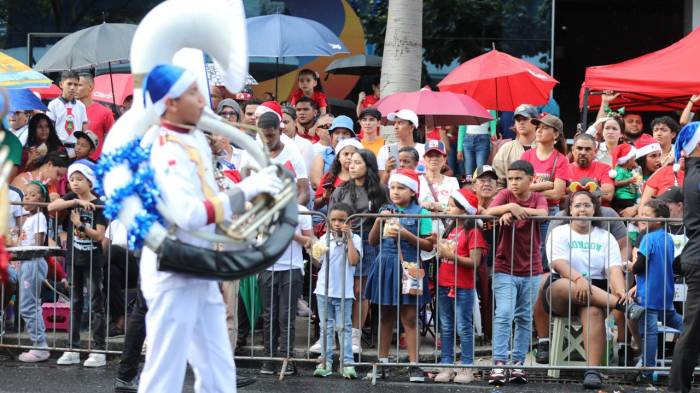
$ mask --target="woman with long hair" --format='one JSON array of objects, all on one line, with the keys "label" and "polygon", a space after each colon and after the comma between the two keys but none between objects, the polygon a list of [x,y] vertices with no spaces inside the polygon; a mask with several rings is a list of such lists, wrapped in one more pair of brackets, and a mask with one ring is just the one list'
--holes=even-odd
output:
[{"label": "woman with long hair", "polygon": [[[352,154],[349,168],[350,180],[344,183],[335,190],[332,195],[330,205],[342,202],[352,207],[354,214],[373,213],[378,213],[381,206],[388,203],[388,189],[380,182],[377,165],[376,157],[371,151],[363,149]],[[361,261],[355,268],[354,287],[356,301],[353,304],[353,329],[352,336],[354,353],[361,353],[361,332],[368,314],[369,306],[369,300],[362,297],[365,290],[366,277],[376,258],[377,248],[368,242],[368,236],[375,220],[371,218],[359,218],[351,222],[354,233],[360,234],[363,242],[363,253]]]},{"label": "woman with long hair", "polygon": [[331,169],[323,175],[316,190],[314,198],[314,209],[318,211],[325,208],[330,200],[331,196],[336,188],[350,179],[349,167],[352,155],[357,151],[362,149],[363,147],[360,141],[354,138],[350,138],[340,141],[335,148],[335,159],[331,165]]},{"label": "woman with long hair", "polygon": [[612,166],[612,157],[611,155],[615,147],[616,147],[622,142],[622,138],[624,127],[624,122],[620,116],[616,114],[603,120],[600,125],[600,135],[603,140],[599,140],[598,150],[595,157],[596,161],[602,162]]},{"label": "woman with long hair", "polygon": [[60,196],[61,192],[66,190],[59,190],[58,184],[60,180],[65,177],[69,161],[68,155],[64,152],[60,151],[54,151],[47,154],[41,158],[33,161],[26,169],[26,170],[15,177],[11,185],[22,190],[33,181],[39,181],[47,187],[51,201]]},{"label": "woman with long hair", "polygon": [[41,113],[32,116],[28,124],[28,131],[27,142],[24,147],[22,157],[22,167],[25,168],[33,161],[45,155],[49,152],[60,151],[65,151],[65,148],[59,138],[53,123],[47,115]]}]

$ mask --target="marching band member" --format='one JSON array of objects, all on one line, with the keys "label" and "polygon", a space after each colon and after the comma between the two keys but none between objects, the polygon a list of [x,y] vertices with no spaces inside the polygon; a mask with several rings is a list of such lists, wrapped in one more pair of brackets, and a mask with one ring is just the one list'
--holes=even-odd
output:
[{"label": "marching band member", "polygon": [[[213,233],[217,222],[243,211],[245,202],[262,193],[277,194],[283,187],[274,167],[268,167],[225,191],[218,191],[213,168],[211,151],[204,133],[194,127],[203,113],[205,100],[197,86],[195,75],[183,68],[171,65],[157,65],[147,76],[144,83],[144,94],[147,108],[152,105],[161,116],[161,131],[152,148],[150,162],[163,203],[177,226],[175,235],[180,241],[201,247],[213,246],[186,233],[193,230]],[[174,392],[182,390],[187,362],[192,366],[195,376],[195,392],[236,392],[235,368],[225,320],[225,307],[216,281],[192,277],[188,275],[158,270],[158,255],[144,246],[140,265],[141,288],[148,307],[146,322],[148,352],[139,385],[139,392]]]}]

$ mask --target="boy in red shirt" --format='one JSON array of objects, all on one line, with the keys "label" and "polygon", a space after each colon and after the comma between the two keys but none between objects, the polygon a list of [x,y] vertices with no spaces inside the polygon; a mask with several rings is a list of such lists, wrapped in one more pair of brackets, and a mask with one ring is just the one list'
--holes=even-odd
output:
[{"label": "boy in red shirt", "polygon": [[[548,216],[547,199],[541,193],[529,191],[534,175],[534,167],[528,161],[517,160],[510,165],[507,172],[507,189],[501,190],[482,214],[498,216],[501,227],[497,244],[493,282],[494,294],[497,301],[493,326],[493,358],[496,368],[492,369],[489,378],[489,383],[499,385],[506,382],[506,371],[498,366],[506,364],[509,348],[512,321],[515,321],[515,334],[512,351],[512,362],[516,365],[523,365],[532,334],[532,318],[539,277],[542,273],[540,223],[536,220],[527,220],[528,217]],[[513,368],[510,373],[510,382],[527,383],[527,374],[523,369]]]}]

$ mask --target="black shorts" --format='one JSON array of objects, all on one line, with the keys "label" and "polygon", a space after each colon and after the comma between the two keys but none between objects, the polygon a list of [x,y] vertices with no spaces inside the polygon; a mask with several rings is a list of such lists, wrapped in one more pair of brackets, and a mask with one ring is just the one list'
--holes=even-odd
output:
[{"label": "black shorts", "polygon": [[[547,278],[542,288],[542,303],[545,311],[549,314],[550,312],[550,306],[548,298],[547,293],[551,284],[560,279],[563,279],[558,274],[552,273],[550,277]],[[601,289],[607,292],[608,290],[608,279],[592,279],[591,281],[592,285]]]}]

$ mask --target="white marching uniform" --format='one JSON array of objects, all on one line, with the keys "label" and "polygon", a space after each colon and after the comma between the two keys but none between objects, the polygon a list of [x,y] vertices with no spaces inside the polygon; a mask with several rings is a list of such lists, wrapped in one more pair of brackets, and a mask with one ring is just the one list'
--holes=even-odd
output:
[{"label": "white marching uniform", "polygon": [[[183,274],[159,271],[157,267],[157,254],[144,246],[140,263],[141,288],[148,307],[146,318],[147,342],[146,362],[140,378],[139,392],[181,392],[188,361],[195,374],[195,392],[236,392],[236,374],[231,347],[227,331],[225,307],[217,281],[197,278]],[[200,130],[189,131],[165,125],[161,127],[159,139],[154,142],[150,160],[156,182],[167,210],[177,226],[176,237],[183,242],[197,246],[212,246],[207,242],[187,234],[184,230],[196,230],[214,233],[216,221],[244,210],[245,197],[242,192],[231,191],[227,194],[219,191],[215,179],[211,151],[206,138]]]}]

